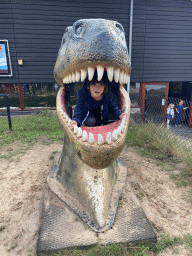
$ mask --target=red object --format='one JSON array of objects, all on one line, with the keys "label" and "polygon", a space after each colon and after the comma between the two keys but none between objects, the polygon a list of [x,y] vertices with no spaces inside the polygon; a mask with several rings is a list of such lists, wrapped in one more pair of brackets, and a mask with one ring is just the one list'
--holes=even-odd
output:
[{"label": "red object", "polygon": [[142,122],[144,118],[145,102],[145,93],[146,85],[166,85],[165,99],[164,112],[163,121],[165,125],[166,123],[166,113],[168,102],[169,83],[170,82],[148,82],[150,83],[145,82],[141,82],[140,87],[139,99],[139,103],[141,110],[141,118]]},{"label": "red object", "polygon": [[2,51],[2,46],[0,46],[0,51]]},{"label": "red object", "polygon": [[24,108],[24,99],[23,95],[22,84],[17,84],[18,88],[19,97],[20,103],[20,108],[23,112]]}]

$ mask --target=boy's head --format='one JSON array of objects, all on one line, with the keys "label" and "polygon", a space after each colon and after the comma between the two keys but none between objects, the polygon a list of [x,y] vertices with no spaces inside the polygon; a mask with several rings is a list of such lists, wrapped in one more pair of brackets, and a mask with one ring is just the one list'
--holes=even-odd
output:
[{"label": "boy's head", "polygon": [[182,100],[178,103],[181,105],[183,105],[183,100]]},{"label": "boy's head", "polygon": [[107,76],[107,74],[104,74],[107,72],[104,72],[103,79],[100,81],[97,80],[97,77],[96,73],[91,81],[90,82],[87,78],[86,81],[87,88],[89,91],[90,93],[90,85],[100,85],[102,86],[103,84],[104,88],[103,94],[106,94],[108,91],[109,82]]}]

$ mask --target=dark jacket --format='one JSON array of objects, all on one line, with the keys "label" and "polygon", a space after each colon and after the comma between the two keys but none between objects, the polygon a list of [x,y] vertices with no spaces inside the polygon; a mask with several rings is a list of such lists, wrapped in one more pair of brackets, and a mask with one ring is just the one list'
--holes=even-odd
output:
[{"label": "dark jacket", "polygon": [[[79,123],[80,127],[83,124],[88,117],[90,112],[90,102],[91,96],[89,92],[85,86],[78,92],[77,104],[74,110],[74,114],[72,120],[74,120]],[[118,108],[113,97],[112,91],[111,93],[110,91],[105,94],[104,93],[103,100],[102,111],[102,115],[104,120],[108,120],[108,113],[109,111],[113,114],[115,119],[118,119],[119,115],[123,114],[122,113]]]}]

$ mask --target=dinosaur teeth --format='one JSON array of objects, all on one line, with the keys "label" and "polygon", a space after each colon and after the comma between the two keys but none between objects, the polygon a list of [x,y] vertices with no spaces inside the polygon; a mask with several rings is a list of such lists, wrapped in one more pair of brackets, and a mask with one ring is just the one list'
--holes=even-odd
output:
[{"label": "dinosaur teeth", "polygon": [[88,135],[86,131],[84,129],[83,134],[82,140],[84,141],[88,141]]},{"label": "dinosaur teeth", "polygon": [[125,116],[124,116],[121,122],[120,128],[121,126],[121,131],[123,131],[125,124]]},{"label": "dinosaur teeth", "polygon": [[98,66],[97,67],[97,75],[98,79],[97,77],[98,81],[101,81],[103,76],[104,71],[104,67],[100,65]]},{"label": "dinosaur teeth", "polygon": [[72,81],[73,83],[76,82],[76,77],[75,73],[72,73]]},{"label": "dinosaur teeth", "polygon": [[87,74],[87,70],[81,69],[81,82],[84,82],[86,78]]},{"label": "dinosaur teeth", "polygon": [[80,72],[76,71],[76,82],[79,82],[81,77],[81,76]]},{"label": "dinosaur teeth", "polygon": [[72,83],[72,75],[70,73],[68,77],[68,82],[71,83]]},{"label": "dinosaur teeth", "polygon": [[121,71],[120,74],[119,79],[119,83],[122,84],[123,84],[124,76],[124,71]]},{"label": "dinosaur teeth", "polygon": [[[66,84],[78,82],[81,80],[81,82],[84,82],[88,73],[88,80],[90,81],[93,79],[95,71],[95,68],[91,67],[88,67],[86,71],[86,69],[81,69],[81,71],[74,71],[63,78],[63,83]],[[113,81],[113,77],[116,83],[124,84],[128,84],[129,78],[130,78],[129,74],[125,73],[124,70],[120,70],[120,68],[113,69],[115,68],[111,66],[106,68],[107,69],[107,73],[108,79],[111,83]],[[103,77],[104,72],[104,68],[101,64],[96,67],[97,71],[97,77],[98,81],[101,81]]]},{"label": "dinosaur teeth", "polygon": [[104,142],[102,134],[98,134],[98,144],[102,145]]},{"label": "dinosaur teeth", "polygon": [[81,127],[79,127],[77,133],[77,137],[82,137],[83,133]]},{"label": "dinosaur teeth", "polygon": [[127,84],[128,82],[127,77],[128,79],[128,75],[125,73],[124,72],[123,84]]},{"label": "dinosaur teeth", "polygon": [[94,137],[92,133],[89,133],[89,143],[92,144],[95,142]]},{"label": "dinosaur teeth", "polygon": [[118,68],[119,69],[115,69],[114,72],[114,79],[117,84],[119,81],[120,69]]},{"label": "dinosaur teeth", "polygon": [[110,131],[107,135],[106,139],[106,143],[109,144],[111,144],[112,140],[111,142],[111,133]]},{"label": "dinosaur teeth", "polygon": [[74,125],[74,134],[77,134],[78,130],[78,129],[77,125]]},{"label": "dinosaur teeth", "polygon": [[115,129],[112,134],[112,140],[117,140],[117,130]]},{"label": "dinosaur teeth", "polygon": [[111,67],[108,67],[107,70],[108,79],[111,83],[113,79],[113,69],[115,68]]},{"label": "dinosaur teeth", "polygon": [[117,135],[119,136],[121,133],[121,127],[120,125],[117,129]]},{"label": "dinosaur teeth", "polygon": [[95,69],[91,67],[88,67],[88,80],[91,81],[94,75]]}]

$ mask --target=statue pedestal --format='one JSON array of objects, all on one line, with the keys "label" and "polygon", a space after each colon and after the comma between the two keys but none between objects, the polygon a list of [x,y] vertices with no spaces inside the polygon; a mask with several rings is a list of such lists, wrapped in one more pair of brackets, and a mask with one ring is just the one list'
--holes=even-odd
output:
[{"label": "statue pedestal", "polygon": [[[72,210],[65,204],[68,203],[67,197],[70,203],[71,199],[70,196],[66,194],[65,203],[60,199],[49,189],[49,195],[47,199],[43,221],[37,247],[37,253],[61,249],[65,248],[89,246],[97,244],[103,245],[115,243],[123,243],[139,241],[147,241],[156,242],[157,238],[145,214],[141,208],[138,200],[132,191],[131,187],[127,180],[122,191],[117,208],[115,219],[109,229],[102,232],[96,231],[90,226],[91,222],[85,223],[73,210],[80,210],[79,205],[75,205],[75,199],[74,204],[74,209]],[[50,179],[55,182],[55,177],[57,174],[57,168],[58,156],[47,180],[50,186]],[[63,192],[63,186],[57,187],[58,191]],[[79,216],[82,217],[80,212]],[[86,214],[84,218],[87,218]]]}]

